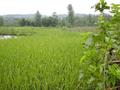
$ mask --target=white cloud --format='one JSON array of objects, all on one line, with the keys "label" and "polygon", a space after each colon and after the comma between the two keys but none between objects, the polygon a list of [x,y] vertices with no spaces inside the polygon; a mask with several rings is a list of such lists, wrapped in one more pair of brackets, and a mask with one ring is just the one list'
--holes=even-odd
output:
[{"label": "white cloud", "polygon": [[[67,13],[67,6],[68,4],[72,4],[74,9],[76,13],[95,13],[94,10],[95,9],[91,9],[89,8],[95,4],[95,3],[99,1],[100,0],[0,0],[0,14],[27,14],[34,13],[38,10],[39,10],[41,14],[50,15],[55,11],[56,12],[59,14],[62,14]],[[113,2],[120,3],[120,0],[107,0],[107,1],[112,3]]]}]

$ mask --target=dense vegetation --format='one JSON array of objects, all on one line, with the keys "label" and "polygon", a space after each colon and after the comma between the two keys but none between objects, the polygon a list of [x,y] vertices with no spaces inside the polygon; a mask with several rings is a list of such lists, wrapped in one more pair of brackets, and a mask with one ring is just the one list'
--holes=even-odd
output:
[{"label": "dense vegetation", "polygon": [[[13,16],[15,15],[10,15],[2,16],[3,20],[2,18],[3,21],[1,22],[5,22],[1,25],[8,26],[35,26],[33,27],[37,26],[35,24],[35,16],[37,15],[32,14],[34,15],[31,15],[27,17],[27,15],[19,15]],[[42,26],[47,27],[57,27],[66,26],[70,26],[69,22],[68,15],[60,15],[55,12],[52,12],[54,13],[50,16],[47,16],[41,15],[41,26],[44,27]],[[74,26],[96,26],[97,20],[98,15],[94,15],[90,14],[86,15],[88,14],[75,14],[74,17]],[[108,14],[107,17],[110,17]]]},{"label": "dense vegetation", "polygon": [[[0,36],[7,35],[16,35],[17,38],[4,39],[0,39],[0,90],[117,90],[120,86],[118,82],[120,79],[120,36],[120,4],[116,4],[108,5],[105,0],[100,0],[94,7],[96,11],[100,11],[100,15],[95,16],[93,15],[88,15],[81,18],[76,15],[73,8],[70,3],[67,8],[68,10],[68,15],[63,18],[59,18],[59,14],[58,16],[55,11],[52,16],[42,16],[39,11],[35,14],[33,18],[16,18],[14,24],[10,24],[10,26],[25,26],[23,27],[0,27]],[[7,26],[3,17],[0,17],[0,26]],[[110,15],[105,15],[104,11],[109,9]],[[96,26],[96,22],[99,27],[88,27],[91,26]],[[77,27],[79,26],[89,26],[87,27]],[[28,25],[30,27],[24,27]]]},{"label": "dense vegetation", "polygon": [[[81,80],[83,81],[80,86],[81,89],[84,90],[119,90],[120,84],[118,83],[120,79],[119,74],[120,76],[120,69],[119,65],[120,61],[120,40],[119,36],[120,34],[120,19],[119,21],[120,15],[120,4],[112,4],[110,7],[105,0],[100,0],[100,2],[95,5],[95,9],[99,11],[100,11],[99,24],[99,32],[95,34],[90,35],[90,37],[85,44],[86,51],[85,52],[85,53],[81,59],[81,68],[82,66],[81,73]],[[111,14],[112,12],[112,16],[108,21],[105,17],[104,14],[104,10],[106,10],[106,9],[110,10]]]},{"label": "dense vegetation", "polygon": [[22,27],[18,27],[16,28],[12,28],[14,31],[15,29],[18,34],[20,30],[23,31],[27,32],[36,31],[32,36],[18,36],[18,37],[14,39],[0,40],[0,90],[75,90],[79,84],[80,66],[80,59],[83,54],[84,48],[82,47],[82,43],[83,43],[90,33],[71,32],[68,28],[33,28],[33,29],[29,27],[20,28]]}]

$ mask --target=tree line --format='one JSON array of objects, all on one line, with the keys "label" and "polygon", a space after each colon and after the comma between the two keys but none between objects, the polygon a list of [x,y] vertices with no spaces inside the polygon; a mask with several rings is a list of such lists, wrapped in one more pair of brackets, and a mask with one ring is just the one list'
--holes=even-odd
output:
[{"label": "tree line", "polygon": [[47,27],[52,26],[54,27],[58,25],[58,19],[56,13],[54,12],[52,16],[46,17],[48,16],[42,17],[42,15],[38,12],[40,11],[37,11],[33,20],[23,18],[18,20],[18,24],[21,26],[32,26],[39,27],[43,26]]},{"label": "tree line", "polygon": [[[65,26],[71,27],[78,26],[96,26],[98,15],[94,15],[90,14],[86,15],[85,14],[81,15],[79,14],[75,14],[74,10],[71,4],[69,4],[67,8],[68,10],[68,15],[63,16],[59,17],[61,16],[56,14],[58,13],[54,12],[53,13],[51,16],[45,16],[41,15],[39,11],[36,12],[33,18],[15,18],[9,22],[5,20],[7,18],[3,18],[1,15],[0,18],[0,26],[4,26],[2,25],[7,26],[27,26],[42,27],[50,27]],[[106,16],[109,17],[109,16],[110,15]]]}]

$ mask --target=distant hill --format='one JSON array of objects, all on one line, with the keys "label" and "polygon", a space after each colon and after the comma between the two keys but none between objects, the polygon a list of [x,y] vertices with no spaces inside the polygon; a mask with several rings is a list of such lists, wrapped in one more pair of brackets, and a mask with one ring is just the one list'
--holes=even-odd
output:
[{"label": "distant hill", "polygon": [[35,15],[33,14],[12,14],[8,15],[3,15],[4,18],[31,18]]},{"label": "distant hill", "polygon": [[34,16],[34,14],[12,14],[8,15],[3,15],[4,20],[4,24],[9,26],[10,25],[11,26],[16,24],[16,19],[26,18],[27,19],[32,19]]},{"label": "distant hill", "polygon": [[[3,15],[4,18],[33,18],[34,16],[34,14],[10,14],[6,15]],[[58,18],[63,18],[67,17],[67,14],[60,14],[59,13]],[[76,16],[83,17],[89,14],[76,14]],[[47,15],[42,15],[43,17]]]}]

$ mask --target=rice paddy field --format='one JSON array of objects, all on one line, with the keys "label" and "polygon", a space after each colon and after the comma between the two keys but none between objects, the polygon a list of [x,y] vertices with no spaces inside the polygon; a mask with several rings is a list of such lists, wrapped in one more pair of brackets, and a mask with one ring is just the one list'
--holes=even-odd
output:
[{"label": "rice paddy field", "polygon": [[83,49],[82,42],[83,44],[90,33],[91,32],[78,32],[74,32],[70,30],[67,28],[46,28],[20,27],[2,27],[4,28],[0,28],[0,34],[2,35],[9,34],[13,35],[11,34],[17,35],[17,38],[4,39],[0,39],[0,90],[79,90],[78,86],[80,85],[80,79],[79,81],[80,73],[80,59],[84,52],[84,47]]}]

